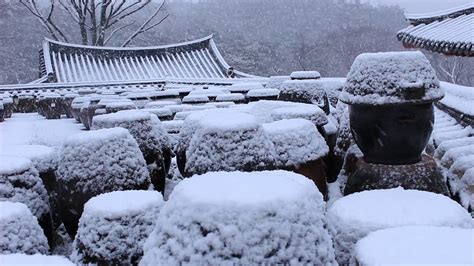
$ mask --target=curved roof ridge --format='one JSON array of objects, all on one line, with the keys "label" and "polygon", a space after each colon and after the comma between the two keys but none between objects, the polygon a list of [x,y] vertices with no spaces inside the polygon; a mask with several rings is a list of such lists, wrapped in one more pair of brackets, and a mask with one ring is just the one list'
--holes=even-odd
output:
[{"label": "curved roof ridge", "polygon": [[437,19],[445,17],[449,17],[450,15],[454,15],[458,16],[464,13],[462,12],[467,10],[467,14],[472,13],[474,12],[474,2],[466,4],[447,9],[433,12],[425,13],[405,13],[405,18],[409,20],[416,20],[433,19]]},{"label": "curved roof ridge", "polygon": [[208,35],[208,36],[194,40],[177,43],[162,45],[157,46],[135,47],[123,47],[101,46],[93,46],[89,45],[75,44],[64,42],[53,40],[45,37],[44,40],[45,43],[51,43],[63,46],[79,48],[91,49],[102,50],[128,51],[141,50],[149,50],[164,49],[168,48],[185,46],[197,43],[205,42],[210,40],[213,38],[213,34]]}]

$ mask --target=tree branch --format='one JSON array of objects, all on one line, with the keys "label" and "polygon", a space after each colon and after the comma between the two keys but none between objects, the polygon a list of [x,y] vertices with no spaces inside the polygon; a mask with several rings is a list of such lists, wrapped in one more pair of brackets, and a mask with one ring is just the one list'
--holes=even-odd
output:
[{"label": "tree branch", "polygon": [[127,45],[136,37],[140,34],[149,30],[154,27],[155,27],[160,24],[165,20],[168,18],[169,14],[168,14],[157,22],[148,27],[148,24],[161,12],[166,0],[163,0],[161,4],[160,5],[150,17],[125,41],[121,46],[121,47],[125,47]]}]

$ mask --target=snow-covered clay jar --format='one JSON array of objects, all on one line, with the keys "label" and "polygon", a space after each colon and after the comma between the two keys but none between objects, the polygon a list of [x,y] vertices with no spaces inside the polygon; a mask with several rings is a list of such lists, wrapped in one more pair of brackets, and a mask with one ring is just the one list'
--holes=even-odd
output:
[{"label": "snow-covered clay jar", "polygon": [[347,80],[343,90],[339,96],[341,101],[349,104],[351,130],[357,144],[363,153],[366,162],[381,164],[412,164],[420,161],[422,152],[426,146],[433,128],[434,116],[432,103],[442,98],[443,94],[434,70],[424,55],[420,52],[388,52],[386,53],[368,53],[359,55],[355,60],[347,76]]},{"label": "snow-covered clay jar", "polygon": [[97,129],[119,127],[127,129],[137,142],[149,169],[151,181],[157,191],[164,192],[165,180],[171,161],[172,153],[167,133],[164,130],[158,118],[148,112],[139,110],[128,110],[109,114],[99,115],[93,118],[92,129]]},{"label": "snow-covered clay jar", "polygon": [[0,101],[0,122],[3,122],[5,117],[4,105],[2,101]]},{"label": "snow-covered clay jar", "polygon": [[380,230],[372,233],[357,242],[355,249],[355,258],[351,261],[353,264],[370,266],[383,265],[474,265],[474,258],[473,254],[474,246],[473,240],[474,228],[460,228],[429,226],[407,226]]},{"label": "snow-covered clay jar", "polygon": [[71,108],[73,117],[75,118],[77,122],[81,123],[81,109],[83,104],[90,101],[90,97],[86,96],[80,96],[74,98],[71,104]]},{"label": "snow-covered clay jar", "polygon": [[254,89],[247,92],[246,97],[248,101],[252,102],[262,100],[277,100],[280,93],[281,92],[277,89],[265,88],[267,89]]},{"label": "snow-covered clay jar", "polygon": [[469,213],[460,205],[456,202],[445,196],[429,192],[414,190],[405,190],[401,187],[393,189],[366,191],[352,194],[344,197],[336,201],[329,209],[327,214],[328,220],[328,227],[333,237],[334,244],[337,260],[340,265],[347,265],[353,253],[356,242],[371,232],[382,229],[395,227],[415,225],[447,226],[472,228],[472,219]]},{"label": "snow-covered clay jar", "polygon": [[5,93],[2,95],[0,95],[0,102],[4,103],[3,104],[4,119],[5,118],[10,118],[12,115],[14,107],[14,103],[13,99],[9,94]]},{"label": "snow-covered clay jar", "polygon": [[[25,204],[6,201],[0,201],[0,254],[22,253],[29,254],[34,254],[39,253],[46,254],[48,251],[48,245],[47,240],[35,216],[31,212]],[[0,258],[1,265],[4,265],[4,261]]]},{"label": "snow-covered clay jar", "polygon": [[[57,182],[56,173],[58,159],[56,149],[42,145],[4,145],[0,151],[0,155],[23,157],[30,159],[32,161],[33,165],[39,173],[39,175],[48,194],[52,217],[53,217],[54,228],[57,228],[61,224],[57,202],[56,185]],[[52,237],[52,232],[45,232],[51,245]]]},{"label": "snow-covered clay jar", "polygon": [[22,92],[15,96],[17,100],[16,105],[16,107],[15,111],[21,113],[31,113],[36,111],[37,110],[36,103],[36,96],[30,91],[24,91],[26,92]]},{"label": "snow-covered clay jar", "polygon": [[53,229],[51,213],[48,194],[40,177],[38,171],[34,166],[32,161],[28,158],[11,156],[0,156],[0,201],[20,202],[28,206],[33,215],[37,217],[39,224],[43,229],[48,238],[52,240]]},{"label": "snow-covered clay jar", "polygon": [[186,160],[185,172],[196,174],[201,174],[213,171],[244,171],[267,170],[274,169],[276,156],[273,144],[266,136],[261,125],[257,121],[255,116],[248,114],[236,112],[232,110],[210,112],[198,121],[196,132],[193,135],[186,153],[187,162]]},{"label": "snow-covered clay jar", "polygon": [[276,161],[277,168],[293,171],[309,178],[313,181],[323,195],[327,196],[327,187],[325,169],[325,165],[322,158],[329,153],[329,148],[326,143],[325,140],[310,121],[305,119],[285,119],[274,122],[263,124],[264,132],[273,143],[277,154]]},{"label": "snow-covered clay jar", "polygon": [[147,189],[150,184],[150,180],[145,161],[136,141],[126,129],[120,128],[96,130],[78,133],[70,136],[66,139],[60,149],[60,158],[58,166],[58,198],[60,205],[62,219],[68,233],[73,237],[76,233],[79,220],[82,213],[84,204],[91,198],[103,193],[121,190],[134,190]]},{"label": "snow-covered clay jar", "polygon": [[72,105],[72,101],[77,97],[79,97],[79,94],[75,93],[66,93],[63,98],[63,102],[64,110],[65,113],[67,118],[73,118]]},{"label": "snow-covered clay jar", "polygon": [[282,83],[280,87],[281,92],[278,99],[280,100],[287,101],[307,103],[315,104],[316,105],[323,109],[326,114],[329,114],[329,100],[325,89],[323,83],[320,79],[320,74],[316,71],[297,71],[290,74],[291,80],[287,80]]},{"label": "snow-covered clay jar", "polygon": [[84,211],[80,219],[78,231],[73,246],[73,254],[71,257],[76,264],[89,264],[87,263],[99,264],[136,265],[143,254],[143,244],[153,229],[159,212],[164,202],[161,194],[155,191],[134,190],[136,191],[116,191],[99,195],[90,199],[84,206]]},{"label": "snow-covered clay jar", "polygon": [[55,93],[50,92],[48,93],[44,93],[39,97],[41,97],[38,102],[38,112],[45,116],[46,119],[59,119],[61,118],[61,114],[64,112],[65,108],[63,101],[63,100],[60,95],[61,94]]},{"label": "snow-covered clay jar", "polygon": [[126,110],[130,110],[137,109],[136,105],[131,100],[127,99],[120,99],[120,100],[107,103],[105,104],[106,113],[114,113],[120,111]]},{"label": "snow-covered clay jar", "polygon": [[215,172],[186,179],[178,184],[159,214],[156,226],[145,244],[144,256],[139,265],[177,265],[181,264],[230,265],[290,264],[335,265],[335,259],[332,241],[326,229],[324,220],[325,204],[321,195],[310,180],[303,176],[290,172],[282,171],[246,172]]}]

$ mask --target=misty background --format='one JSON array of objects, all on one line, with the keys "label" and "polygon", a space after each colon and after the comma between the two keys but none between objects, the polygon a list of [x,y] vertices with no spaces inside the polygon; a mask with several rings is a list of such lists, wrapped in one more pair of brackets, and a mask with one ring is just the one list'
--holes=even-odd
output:
[{"label": "misty background", "polygon": [[[263,76],[278,75],[286,75],[296,70],[318,70],[323,76],[342,77],[346,75],[355,57],[361,53],[405,50],[395,36],[398,31],[408,26],[404,16],[404,10],[392,4],[397,4],[397,0],[373,0],[369,1],[349,0],[197,0],[193,1],[175,0],[166,2],[166,11],[170,15],[161,25],[137,37],[129,46],[149,46],[179,42],[203,37],[213,33],[218,46],[227,62],[236,69],[249,73]],[[38,78],[38,52],[47,33],[35,18],[15,0],[0,0],[0,84],[26,83]],[[448,57],[444,55],[423,51],[427,55],[441,80],[470,86],[474,86],[474,62],[473,58]],[[74,22],[63,10],[57,10],[54,19],[58,25],[65,29],[73,42],[80,43],[80,35]],[[108,46],[120,45],[134,29],[125,29],[111,40]],[[148,7],[127,20],[144,20],[154,9]],[[421,7],[410,11],[421,13]],[[434,11],[431,4],[427,12]]]}]

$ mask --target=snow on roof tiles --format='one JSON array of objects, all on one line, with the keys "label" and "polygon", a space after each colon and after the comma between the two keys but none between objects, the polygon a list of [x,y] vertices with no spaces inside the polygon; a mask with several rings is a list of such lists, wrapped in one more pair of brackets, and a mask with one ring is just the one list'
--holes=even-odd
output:
[{"label": "snow on roof tiles", "polygon": [[43,45],[43,49],[40,53],[41,62],[40,69],[43,75],[53,75],[58,83],[96,82],[107,81],[118,81],[145,80],[165,78],[192,79],[221,79],[237,77],[252,77],[240,72],[232,76],[228,75],[229,66],[223,59],[210,35],[200,39],[182,43],[150,47],[99,47],[71,44],[46,39]]},{"label": "snow on roof tiles", "polygon": [[429,14],[423,15],[405,15],[411,25],[397,33],[398,40],[402,42],[404,46],[409,48],[416,47],[425,49],[450,55],[467,56],[474,56],[474,4],[470,4],[444,13]]}]

